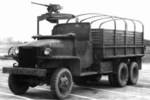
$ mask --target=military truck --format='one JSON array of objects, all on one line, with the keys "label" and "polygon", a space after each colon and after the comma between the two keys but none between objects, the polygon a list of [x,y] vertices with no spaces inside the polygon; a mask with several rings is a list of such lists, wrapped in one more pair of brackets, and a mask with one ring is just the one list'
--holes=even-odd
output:
[{"label": "military truck", "polygon": [[[47,5],[39,4],[47,7],[48,12],[47,13],[37,17],[37,34],[31,38],[35,39],[33,42],[10,48],[7,56],[13,57],[17,62],[13,64],[13,67],[3,67],[3,73],[9,73],[8,83],[10,89],[14,94],[18,95],[23,94],[27,91],[29,87],[34,87],[38,85],[45,84],[49,85],[51,89],[52,94],[56,97],[60,99],[66,98],[70,93],[72,89],[73,82],[77,85],[84,85],[91,81],[99,82],[97,79],[104,75],[108,75],[108,78],[110,85],[118,87],[123,87],[127,85],[127,84],[134,85],[138,82],[139,70],[142,68],[141,63],[141,59],[144,54],[144,25],[140,21],[132,19],[124,18],[97,13],[90,13],[78,15],[67,14],[61,13],[59,11],[61,7],[59,5],[53,4]],[[46,20],[51,23],[55,23],[53,30],[47,35],[43,35],[39,32],[40,26],[39,28],[40,21],[44,21],[42,20]],[[103,24],[108,24],[113,22],[112,29],[102,28]],[[117,26],[121,25],[116,23],[120,20],[124,25],[124,30],[117,29]],[[129,24],[129,20],[133,25],[133,31],[128,31]],[[98,28],[92,28],[93,23],[99,23]],[[141,24],[141,31],[137,32],[137,24]],[[63,19],[63,23],[59,22]]]}]

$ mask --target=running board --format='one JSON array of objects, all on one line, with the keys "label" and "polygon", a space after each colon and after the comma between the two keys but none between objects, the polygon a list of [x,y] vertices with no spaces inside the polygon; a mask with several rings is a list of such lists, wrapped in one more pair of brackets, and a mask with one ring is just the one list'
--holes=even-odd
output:
[{"label": "running board", "polygon": [[97,74],[97,72],[84,72],[80,74],[80,76],[84,76]]}]

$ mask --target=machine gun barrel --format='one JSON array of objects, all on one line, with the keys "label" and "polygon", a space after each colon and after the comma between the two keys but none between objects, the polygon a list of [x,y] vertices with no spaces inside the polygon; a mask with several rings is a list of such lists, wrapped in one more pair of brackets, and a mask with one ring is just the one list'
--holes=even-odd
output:
[{"label": "machine gun barrel", "polygon": [[33,4],[39,5],[47,7],[51,6],[50,5],[42,4],[34,2],[30,2]]},{"label": "machine gun barrel", "polygon": [[52,14],[53,12],[58,14],[60,12],[57,10],[61,10],[63,8],[58,4],[49,4],[49,5],[37,3],[36,2],[32,2],[30,3],[34,4],[47,7],[47,10],[49,14]]}]

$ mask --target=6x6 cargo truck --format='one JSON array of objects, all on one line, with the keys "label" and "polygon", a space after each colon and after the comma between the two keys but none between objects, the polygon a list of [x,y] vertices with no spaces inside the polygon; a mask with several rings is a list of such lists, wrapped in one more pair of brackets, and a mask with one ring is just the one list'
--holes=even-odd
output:
[{"label": "6x6 cargo truck", "polygon": [[[13,64],[13,67],[3,67],[3,73],[9,73],[9,77],[8,81],[9,87],[12,92],[17,95],[23,94],[27,91],[29,87],[34,87],[41,84],[45,84],[50,85],[51,89],[53,95],[60,99],[66,98],[70,94],[72,87],[73,82],[77,85],[82,85],[87,84],[87,81],[97,81],[97,78],[103,75],[108,75],[109,81],[112,86],[123,87],[129,84],[135,85],[138,81],[139,71],[142,68],[141,63],[141,59],[144,54],[144,41],[143,37],[144,33],[144,25],[140,21],[126,18],[122,18],[115,16],[111,16],[103,14],[95,13],[82,14],[75,16],[71,14],[67,14],[59,13],[61,6],[52,4],[50,5],[42,5],[48,7],[48,11],[47,13],[37,17],[37,35],[33,37],[36,41],[15,47],[10,48],[8,55],[14,58],[18,62]],[[39,31],[39,22],[45,20],[51,23],[56,23],[52,31],[51,35],[42,35]],[[102,24],[103,25],[109,23],[113,23],[114,29],[110,29],[102,28]],[[124,30],[118,30],[116,26],[119,26],[118,21],[122,21],[124,24]],[[133,23],[133,27],[134,31],[128,31],[128,22]],[[141,24],[142,32],[137,32],[137,24]],[[98,28],[92,28],[92,24],[100,22]],[[60,20],[66,20],[66,23],[59,23]]]}]

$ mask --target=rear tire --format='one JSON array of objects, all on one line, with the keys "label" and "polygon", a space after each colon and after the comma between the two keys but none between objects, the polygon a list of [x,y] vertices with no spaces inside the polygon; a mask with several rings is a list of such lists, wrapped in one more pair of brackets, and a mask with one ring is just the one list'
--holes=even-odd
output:
[{"label": "rear tire", "polygon": [[138,80],[139,72],[138,64],[136,62],[132,62],[130,66],[129,67],[129,71],[128,84],[133,85],[135,85],[136,84]]},{"label": "rear tire", "polygon": [[116,86],[121,87],[127,86],[126,85],[128,81],[128,68],[126,64],[122,62],[122,63],[119,64],[117,74],[114,74],[114,80],[116,84]]},{"label": "rear tire", "polygon": [[128,81],[128,68],[126,64],[122,62],[121,62],[118,67],[116,74],[111,74],[108,76],[110,84],[113,86],[122,87],[126,86],[126,85]]},{"label": "rear tire", "polygon": [[61,69],[57,69],[53,74],[51,80],[51,88],[52,94],[56,97],[60,99],[63,99],[67,97],[70,93],[72,89],[72,76],[70,71],[66,68],[59,68]]},{"label": "rear tire", "polygon": [[28,91],[29,85],[27,82],[23,81],[21,81],[21,79],[22,77],[18,75],[11,74],[9,75],[8,84],[10,89],[14,94],[19,95],[26,93],[27,89]]}]

